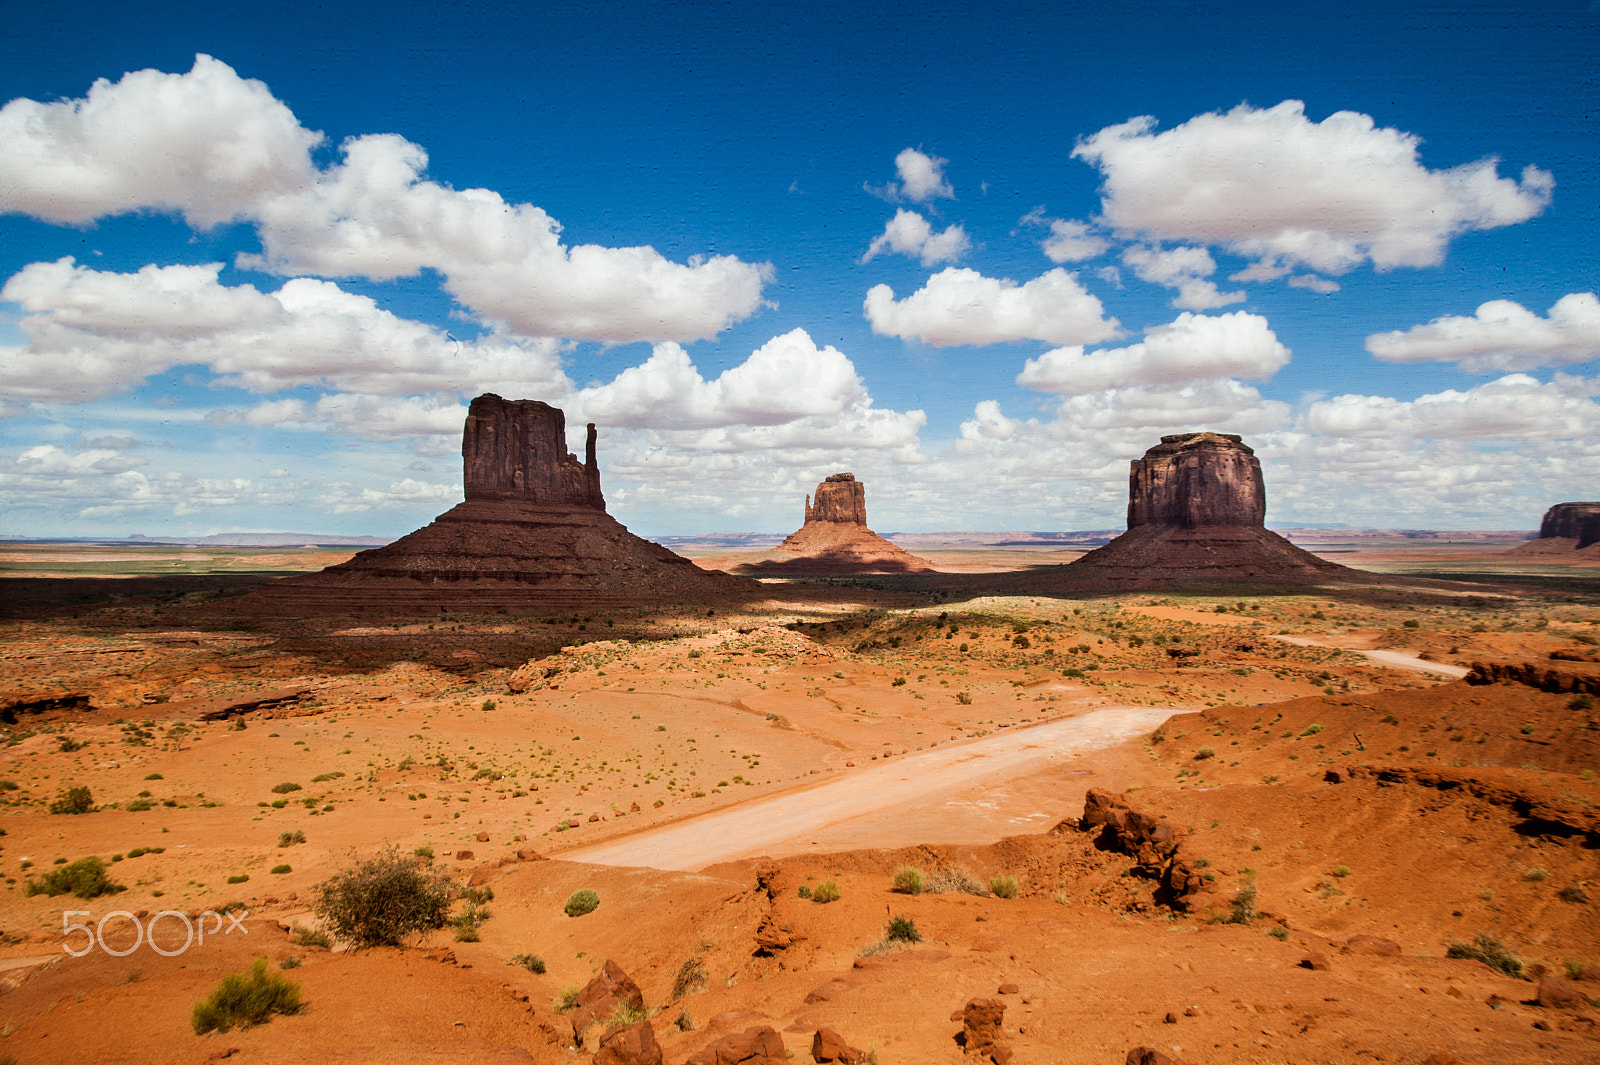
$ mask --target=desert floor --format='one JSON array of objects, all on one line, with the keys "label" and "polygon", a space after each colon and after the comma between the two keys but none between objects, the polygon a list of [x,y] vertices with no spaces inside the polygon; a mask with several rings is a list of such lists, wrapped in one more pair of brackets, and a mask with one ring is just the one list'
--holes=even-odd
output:
[{"label": "desert floor", "polygon": [[[1420,1062],[1442,1052],[1468,1063],[1600,1061],[1600,718],[1591,699],[1521,683],[1467,684],[1473,663],[1523,663],[1593,678],[1600,641],[1600,568],[1504,556],[1508,543],[1436,544],[1373,536],[1329,546],[1330,558],[1394,576],[1396,583],[1265,595],[1178,593],[1069,598],[977,596],[870,578],[770,583],[771,599],[752,608],[295,620],[252,613],[249,586],[347,556],[318,550],[5,545],[0,556],[0,858],[0,1061],[588,1062],[599,1028],[578,1049],[560,997],[614,960],[639,984],[670,1065],[730,1032],[771,1024],[800,1061],[824,1024],[884,1064],[964,1061],[952,1015],[974,996],[998,996],[1015,1062],[1116,1063],[1142,1044],[1189,1062]],[[389,847],[458,883],[492,890],[487,919],[438,930],[405,949],[303,945],[320,882]],[[1127,856],[1076,825],[1090,787],[1171,825],[1205,889],[1175,910]],[[254,1028],[195,1036],[189,1013],[223,977],[264,956],[302,986],[305,1009]],[[1057,563],[1071,551],[916,548],[956,575]],[[125,891],[86,899],[36,891],[51,870],[93,855]],[[1523,962],[1521,979],[1447,949],[1488,941]],[[1567,1006],[1536,1005],[1542,975],[1577,977]],[[953,887],[912,896],[891,889],[905,865]],[[598,910],[568,918],[561,905],[579,887],[599,893]],[[50,813],[70,788],[89,788],[91,812]],[[920,943],[884,942],[888,919],[912,918]],[[841,897],[824,905],[802,895],[829,879]],[[1016,898],[991,894],[991,877],[1014,878]],[[1407,571],[1469,583],[1406,583]],[[540,957],[541,975],[511,960]]]}]

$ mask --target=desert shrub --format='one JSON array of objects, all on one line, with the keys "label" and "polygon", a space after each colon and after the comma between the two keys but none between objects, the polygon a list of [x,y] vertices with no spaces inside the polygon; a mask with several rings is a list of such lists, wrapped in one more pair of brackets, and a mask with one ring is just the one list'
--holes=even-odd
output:
[{"label": "desert shrub", "polygon": [[1535,731],[1535,726],[1530,723],[1526,723],[1520,729],[1521,733],[1526,735],[1531,734]]},{"label": "desert shrub", "polygon": [[402,856],[394,846],[318,884],[315,911],[338,938],[347,940],[359,947],[401,944],[407,936],[444,926],[456,890],[444,876],[426,874],[414,859]]},{"label": "desert shrub", "polygon": [[1402,623],[1405,628],[1415,629],[1420,627],[1420,622],[1415,619],[1407,619]]},{"label": "desert shrub", "polygon": [[1524,876],[1527,880],[1534,881],[1542,881],[1548,878],[1548,872],[1541,868],[1536,867],[1525,870]]},{"label": "desert shrub", "polygon": [[1014,646],[1019,649],[1029,649],[1031,646],[1031,642],[1026,635],[1015,635],[1012,640]]},{"label": "desert shrub", "polygon": [[1233,899],[1227,923],[1247,925],[1253,922],[1257,915],[1256,907],[1257,887],[1254,881],[1250,880],[1240,887]]},{"label": "desert shrub", "polygon": [[886,926],[885,939],[891,941],[912,943],[921,942],[922,938],[912,918],[901,916],[893,916]]},{"label": "desert shrub", "polygon": [[277,846],[281,848],[285,848],[298,843],[305,843],[306,839],[303,830],[282,831],[278,838]]},{"label": "desert shrub", "polygon": [[926,892],[935,894],[956,893],[984,896],[989,894],[983,883],[961,866],[952,866],[935,871],[928,879],[924,888]]},{"label": "desert shrub", "polygon": [[475,909],[469,909],[456,917],[452,922],[455,941],[460,942],[478,942],[480,938],[478,930],[478,922]]},{"label": "desert shrub", "polygon": [[1194,760],[1203,760],[1215,757],[1215,753],[1214,749],[1208,746],[1203,746],[1197,750],[1194,756]]},{"label": "desert shrub", "polygon": [[524,953],[511,956],[510,964],[519,966],[536,975],[543,975],[546,971],[546,964],[538,954]]},{"label": "desert shrub", "polygon": [[1347,866],[1341,864],[1334,867],[1330,870],[1331,875],[1341,878],[1348,877],[1351,873],[1351,869]]},{"label": "desert shrub", "polygon": [[97,857],[92,856],[52,869],[36,881],[29,879],[24,892],[30,896],[44,894],[52,897],[69,893],[81,899],[90,899],[103,895],[117,893],[127,889],[110,881],[106,874],[104,863]]},{"label": "desert shrub", "polygon": [[[962,705],[970,705],[972,701],[971,693],[966,691],[957,692],[955,696],[957,702]],[[966,645],[962,644],[962,650],[966,650]]]},{"label": "desert shrub", "polygon": [[600,899],[598,893],[592,889],[586,888],[574,891],[566,900],[563,908],[568,917],[579,917],[593,912],[600,905]]},{"label": "desert shrub", "polygon": [[670,999],[674,1000],[679,999],[694,991],[703,989],[707,986],[708,978],[704,965],[699,954],[685,960],[676,975]]},{"label": "desert shrub", "polygon": [[153,772],[146,775],[143,779],[148,780],[163,780],[164,778],[162,774],[158,772]]},{"label": "desert shrub", "polygon": [[797,894],[799,898],[808,899],[812,898],[812,890],[810,886],[802,883],[797,889]]},{"label": "desert shrub", "polygon": [[912,866],[901,866],[893,875],[892,890],[911,895],[920,895],[924,889],[925,879],[921,871]]},{"label": "desert shrub", "polygon": [[1289,930],[1281,925],[1277,925],[1268,930],[1268,934],[1278,941],[1282,942],[1287,940],[1289,936]]},{"label": "desert shrub", "polygon": [[604,1020],[602,1027],[608,1030],[612,1028],[632,1025],[648,1019],[652,1016],[653,1011],[647,1008],[636,1008],[625,1001],[618,1001],[611,1014]]},{"label": "desert shrub", "polygon": [[278,975],[268,973],[266,958],[255,960],[250,974],[232,974],[224,978],[209,997],[197,1004],[191,1016],[191,1023],[196,1035],[214,1030],[226,1031],[234,1027],[247,1027],[267,1021],[273,1013],[294,1014],[300,1009],[300,986]]},{"label": "desert shrub", "polygon": [[271,868],[270,873],[276,875],[286,874],[292,871],[291,865],[285,864],[278,864]]},{"label": "desert shrub", "polygon": [[272,786],[271,791],[276,794],[286,794],[301,790],[303,788],[297,783],[287,782]]},{"label": "desert shrub", "polygon": [[91,791],[87,786],[74,786],[63,790],[57,798],[48,805],[49,812],[53,814],[84,814],[94,810],[94,803]]},{"label": "desert shrub", "polygon": [[692,1017],[684,1006],[679,1012],[673,1023],[680,1031],[687,1032],[695,1030],[695,1023]]},{"label": "desert shrub", "polygon": [[832,878],[821,882],[812,889],[811,898],[813,902],[823,904],[837,901],[841,896],[837,883]]},{"label": "desert shrub", "polygon": [[496,708],[496,702],[492,699],[486,699],[481,705],[480,709],[485,712],[492,711]]},{"label": "desert shrub", "polygon": [[1588,710],[1593,708],[1595,704],[1592,696],[1587,693],[1580,693],[1573,696],[1568,703],[1568,709],[1577,710]]},{"label": "desert shrub", "polygon": [[479,906],[493,900],[495,896],[492,888],[486,885],[481,887],[467,887],[460,889],[459,896],[473,906]]},{"label": "desert shrub", "polygon": [[289,938],[292,943],[301,946],[329,948],[332,944],[332,939],[327,933],[303,926],[296,926],[290,930]]},{"label": "desert shrub", "polygon": [[1318,734],[1325,728],[1320,724],[1310,724],[1298,734],[1301,738]]},{"label": "desert shrub", "polygon": [[576,985],[567,985],[558,994],[553,1004],[554,1010],[559,1013],[568,1011],[575,1007],[580,992]]},{"label": "desert shrub", "polygon": [[1500,943],[1483,932],[1479,932],[1472,943],[1451,940],[1447,948],[1447,957],[1454,958],[1477,960],[1506,975],[1517,978],[1523,976],[1523,962]]},{"label": "desert shrub", "polygon": [[891,686],[896,687],[903,686],[908,682],[904,676],[896,676],[891,682]]},{"label": "desert shrub", "polygon": [[238,874],[227,877],[227,883],[231,885],[248,882],[249,878],[249,874]]},{"label": "desert shrub", "polygon": [[434,849],[428,845],[420,846],[413,849],[413,856],[420,859],[429,860],[433,859],[435,855]]},{"label": "desert shrub", "polygon": [[302,963],[302,959],[294,955],[288,955],[279,964],[280,969],[286,970],[299,967]]},{"label": "desert shrub", "polygon": [[1018,895],[1019,885],[1015,878],[1005,874],[999,874],[990,878],[988,885],[990,892],[997,897],[1004,899],[1013,899]]},{"label": "desert shrub", "polygon": [[343,778],[346,774],[340,770],[320,774],[312,778],[314,783],[319,783],[331,781]]},{"label": "desert shrub", "polygon": [[129,812],[143,812],[151,810],[155,805],[150,799],[140,798],[131,801],[126,804],[124,809]]}]

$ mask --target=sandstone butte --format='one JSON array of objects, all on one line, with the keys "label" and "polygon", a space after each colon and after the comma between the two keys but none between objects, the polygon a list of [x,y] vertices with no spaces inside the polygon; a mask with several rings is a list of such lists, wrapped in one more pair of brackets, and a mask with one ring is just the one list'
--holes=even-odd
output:
[{"label": "sandstone butte", "polygon": [[742,566],[735,571],[762,575],[933,572],[933,563],[909,553],[867,528],[864,485],[849,472],[829,475],[805,501],[803,525],[775,548],[773,557]]},{"label": "sandstone butte", "polygon": [[1265,528],[1266,494],[1259,460],[1238,435],[1200,432],[1168,436],[1131,464],[1127,532],[1060,569],[1011,581],[1020,593],[1075,589],[1110,589],[1155,588],[1214,583],[1269,585],[1299,585],[1368,580],[1363,573],[1320,559]]},{"label": "sandstone butte", "polygon": [[746,579],[701,569],[664,547],[637,537],[606,513],[596,457],[597,427],[589,423],[584,461],[567,451],[564,411],[541,402],[483,394],[471,401],[462,436],[465,500],[428,525],[384,547],[361,552],[349,560],[316,573],[276,581],[247,598],[273,613],[411,613],[450,609],[609,608],[645,603],[705,603],[756,598],[760,588]]},{"label": "sandstone butte", "polygon": [[1545,514],[1542,520],[1538,538],[1512,549],[1512,553],[1541,555],[1564,554],[1581,551],[1588,555],[1600,554],[1600,506],[1600,502],[1564,502],[1553,505]]}]

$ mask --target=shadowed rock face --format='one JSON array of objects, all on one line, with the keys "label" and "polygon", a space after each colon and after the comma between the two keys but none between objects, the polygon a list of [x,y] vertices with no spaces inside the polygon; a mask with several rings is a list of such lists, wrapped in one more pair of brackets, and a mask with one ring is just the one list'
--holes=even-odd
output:
[{"label": "shadowed rock face", "polygon": [[1582,549],[1600,541],[1600,502],[1567,502],[1554,505],[1544,514],[1539,534],[1540,539],[1559,537],[1577,539],[1576,548]]},{"label": "shadowed rock face", "polygon": [[1162,443],[1131,464],[1127,525],[1130,530],[1143,525],[1166,525],[1190,528],[1217,526],[1264,527],[1265,489],[1259,462],[1239,436],[1203,432],[1162,437]]},{"label": "shadowed rock face", "polygon": [[539,401],[525,400],[508,401],[492,393],[478,396],[471,402],[463,433],[465,498],[469,501],[514,501],[540,505],[590,506],[604,509],[596,457],[596,426],[588,424],[585,462],[567,452],[564,411]]},{"label": "shadowed rock face", "polygon": [[864,485],[856,480],[851,472],[829,475],[816,489],[814,505],[811,496],[807,496],[804,514],[804,522],[823,521],[866,525],[866,515]]}]

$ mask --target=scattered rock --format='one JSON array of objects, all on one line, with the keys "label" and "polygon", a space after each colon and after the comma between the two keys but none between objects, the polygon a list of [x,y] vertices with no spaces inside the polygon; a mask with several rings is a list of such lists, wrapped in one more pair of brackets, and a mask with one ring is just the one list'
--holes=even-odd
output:
[{"label": "scattered rock", "polygon": [[972,998],[960,1012],[964,1030],[956,1036],[968,1057],[988,1058],[997,1065],[1005,1065],[1013,1053],[1010,1047],[1001,1042],[1002,1028],[1005,1006],[995,998]]},{"label": "scattered rock", "polygon": [[788,1065],[787,1051],[778,1032],[770,1026],[750,1027],[743,1032],[726,1036],[704,1047],[686,1060],[685,1065]]},{"label": "scattered rock", "polygon": [[1402,952],[1401,945],[1391,940],[1381,937],[1359,934],[1350,937],[1341,949],[1345,953],[1380,956],[1400,956]]},{"label": "scattered rock", "polygon": [[1129,1050],[1125,1059],[1125,1065],[1187,1065],[1184,1061],[1166,1054],[1152,1047],[1141,1046]]},{"label": "scattered rock", "polygon": [[516,857],[518,861],[537,861],[542,860],[542,855],[538,852],[530,848],[519,848],[516,852]]},{"label": "scattered rock", "polygon": [[610,1029],[602,1037],[593,1060],[594,1065],[663,1065],[663,1055],[648,1019],[633,1024]]},{"label": "scattered rock", "polygon": [[1493,993],[1484,1001],[1489,1008],[1494,1010],[1498,1010],[1510,1005],[1515,1004],[1515,1000],[1502,996],[1497,993]]},{"label": "scattered rock", "polygon": [[[1199,870],[1180,857],[1180,843],[1177,831],[1172,825],[1134,810],[1104,789],[1092,788],[1086,793],[1084,813],[1075,826],[1084,831],[1098,830],[1095,846],[1135,857],[1139,873],[1160,883],[1156,899],[1178,910],[1189,910],[1198,906],[1198,897],[1212,888]],[[1073,823],[1064,821],[1054,831],[1061,832]]]},{"label": "scattered rock", "polygon": [[472,860],[474,857],[474,852],[470,850],[458,850],[454,855],[456,859],[461,861]]},{"label": "scattered rock", "polygon": [[[815,1004],[834,1000],[844,993],[852,989],[854,985],[842,980],[835,979],[811,991],[804,1000],[804,1004]],[[959,1014],[953,1018],[953,1020],[960,1020]]]},{"label": "scattered rock", "polygon": [[489,832],[481,831],[475,837],[478,842],[488,842],[490,838]]},{"label": "scattered rock", "polygon": [[838,1062],[847,1065],[860,1065],[865,1059],[865,1052],[848,1045],[842,1036],[830,1028],[824,1027],[819,1029],[814,1033],[811,1051],[813,1061],[820,1064]]},{"label": "scattered rock", "polygon": [[1564,977],[1553,974],[1547,974],[1539,980],[1535,1001],[1539,1006],[1547,1008],[1566,1009],[1579,1008],[1586,1004],[1585,996],[1573,982]]},{"label": "scattered rock", "polygon": [[1013,982],[1008,982],[1000,985],[998,989],[998,994],[1007,995],[1018,994],[1020,990],[1019,985]]},{"label": "scattered rock", "polygon": [[1351,771],[1347,768],[1330,768],[1325,770],[1323,778],[1325,782],[1339,784],[1348,783],[1352,778]]},{"label": "scattered rock", "polygon": [[1170,1011],[1165,1014],[1163,1019],[1163,1023],[1173,1025],[1179,1023],[1179,1016],[1175,1013]]},{"label": "scattered rock", "polygon": [[1325,955],[1317,952],[1308,952],[1298,963],[1299,967],[1315,971],[1331,971],[1331,964]]},{"label": "scattered rock", "polygon": [[763,918],[754,934],[758,950],[768,952],[787,949],[794,941],[794,937],[786,930],[778,926],[774,920],[772,914],[768,913]]},{"label": "scattered rock", "polygon": [[600,971],[579,993],[572,1011],[571,1020],[574,1045],[581,1046],[585,1031],[594,1024],[605,1020],[613,1014],[619,1004],[625,1004],[635,1010],[642,1010],[644,1006],[643,995],[636,983],[613,961],[608,959]]}]

